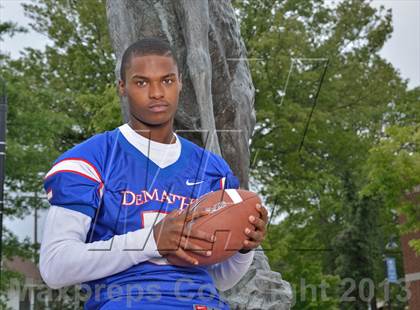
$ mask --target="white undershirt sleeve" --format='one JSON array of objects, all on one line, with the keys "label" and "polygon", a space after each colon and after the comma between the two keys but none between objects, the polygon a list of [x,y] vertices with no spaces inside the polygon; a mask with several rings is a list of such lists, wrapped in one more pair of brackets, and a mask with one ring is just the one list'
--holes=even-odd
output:
[{"label": "white undershirt sleeve", "polygon": [[158,252],[151,227],[137,230],[123,235],[117,235],[106,241],[85,242],[91,223],[90,217],[77,211],[55,206],[51,206],[47,215],[40,252],[40,274],[49,287],[56,289],[67,286],[106,277],[125,270],[136,264],[161,256]]},{"label": "white undershirt sleeve", "polygon": [[251,251],[245,254],[237,253],[225,261],[224,262],[209,266],[207,268],[215,283],[216,288],[222,291],[228,290],[238,283],[248,270],[253,260],[254,255],[254,251]]}]

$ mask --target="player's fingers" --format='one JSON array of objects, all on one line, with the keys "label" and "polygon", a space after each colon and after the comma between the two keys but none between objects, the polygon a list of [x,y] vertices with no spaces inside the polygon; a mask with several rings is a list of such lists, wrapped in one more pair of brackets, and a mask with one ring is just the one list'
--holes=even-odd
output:
[{"label": "player's fingers", "polygon": [[266,223],[260,218],[256,218],[254,216],[252,222],[250,218],[250,222],[255,226],[256,230],[260,231],[264,231],[265,232],[266,227]]},{"label": "player's fingers", "polygon": [[194,258],[186,253],[182,248],[180,248],[175,252],[176,256],[177,256],[188,263],[192,264],[193,265],[198,265],[198,261]]},{"label": "player's fingers", "polygon": [[184,234],[184,236],[192,238],[199,239],[209,242],[214,242],[216,238],[215,237],[215,236],[210,233],[209,233],[196,229],[188,231],[187,230]]},{"label": "player's fingers", "polygon": [[187,216],[187,221],[189,221],[197,219],[201,217],[209,214],[210,212],[207,210],[198,210],[200,211],[189,212],[189,214]]},{"label": "player's fingers", "polygon": [[260,242],[253,241],[249,240],[245,240],[243,243],[243,249],[247,250],[251,250],[258,247],[260,244]]},{"label": "player's fingers", "polygon": [[176,218],[176,220],[183,223],[184,224],[189,222],[193,219],[198,217],[203,216],[200,212],[191,210],[189,209],[185,209],[183,210],[177,210],[170,213],[171,216]]},{"label": "player's fingers", "polygon": [[257,203],[256,208],[260,213],[261,214],[261,218],[266,224],[268,221],[268,212],[266,208],[260,204],[258,204]]},{"label": "player's fingers", "polygon": [[246,234],[251,240],[252,241],[262,242],[264,238],[264,236],[263,232],[259,231],[253,231],[247,228],[245,231]]},{"label": "player's fingers", "polygon": [[191,251],[197,254],[204,256],[210,256],[212,253],[211,248],[212,250],[212,246],[210,243],[209,246],[204,248],[190,241],[192,240],[184,237],[183,236],[181,243],[181,247],[185,250]]},{"label": "player's fingers", "polygon": [[181,209],[177,209],[175,210],[174,210],[167,215],[163,220],[176,217],[180,216],[182,214],[182,210]]}]

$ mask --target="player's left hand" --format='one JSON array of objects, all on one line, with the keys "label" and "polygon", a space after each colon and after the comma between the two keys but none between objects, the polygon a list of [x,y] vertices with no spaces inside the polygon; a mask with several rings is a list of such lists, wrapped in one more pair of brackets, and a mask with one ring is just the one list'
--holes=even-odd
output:
[{"label": "player's left hand", "polygon": [[246,252],[256,248],[261,244],[264,239],[266,235],[266,228],[268,221],[268,213],[267,209],[263,206],[257,203],[256,208],[260,215],[261,216],[257,218],[251,215],[249,218],[249,222],[255,227],[254,231],[248,228],[245,229],[245,233],[248,237],[248,239],[244,241],[243,247],[240,252]]}]

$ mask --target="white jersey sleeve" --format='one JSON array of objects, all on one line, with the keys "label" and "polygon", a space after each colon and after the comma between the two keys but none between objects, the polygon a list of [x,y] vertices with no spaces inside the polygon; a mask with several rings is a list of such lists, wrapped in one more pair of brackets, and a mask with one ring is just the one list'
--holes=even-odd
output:
[{"label": "white jersey sleeve", "polygon": [[40,252],[40,271],[42,277],[49,287],[56,289],[66,286],[103,278],[125,270],[134,265],[154,258],[161,257],[157,249],[153,234],[152,227],[141,229],[122,235],[116,235],[105,241],[97,241],[90,243],[85,243],[86,238],[92,221],[91,217],[80,212],[56,206],[51,206],[46,219],[45,226]]},{"label": "white jersey sleeve", "polygon": [[[127,269],[136,264],[155,258],[161,257],[157,249],[153,235],[152,227],[141,229],[122,235],[117,235],[108,240],[85,243],[92,218],[80,212],[55,206],[51,206],[46,219],[40,254],[40,270],[42,277],[49,287],[56,289],[109,276]],[[223,291],[233,287],[245,274],[253,260],[254,251],[244,254],[238,253],[222,263],[212,265],[207,268],[214,281],[217,288]],[[136,249],[144,245],[144,249],[136,251],[125,249]]]},{"label": "white jersey sleeve", "polygon": [[212,277],[215,283],[216,288],[222,291],[228,290],[238,283],[248,270],[253,260],[254,255],[254,251],[251,251],[245,254],[237,253],[225,261],[224,262],[209,266],[207,269]]}]

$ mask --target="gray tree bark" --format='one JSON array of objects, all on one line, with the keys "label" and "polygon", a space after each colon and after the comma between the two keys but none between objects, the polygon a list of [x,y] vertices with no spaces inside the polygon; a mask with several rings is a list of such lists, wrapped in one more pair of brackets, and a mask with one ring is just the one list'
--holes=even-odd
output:
[{"label": "gray tree bark", "polygon": [[[230,0],[107,0],[107,14],[111,39],[117,60],[116,71],[117,79],[119,75],[120,60],[124,51],[131,43],[148,36],[160,37],[168,41],[176,51],[183,80],[183,87],[175,120],[175,129],[191,140],[224,157],[239,180],[242,188],[248,188],[250,155],[249,143],[255,123],[254,98],[254,89],[246,56],[246,50],[240,35],[240,30]],[[270,270],[266,257],[262,251],[257,251],[249,272],[234,288],[224,293],[233,309],[290,309],[291,293],[290,285],[281,279],[281,275]],[[122,100],[122,110],[125,120],[128,120],[127,103]]]}]

